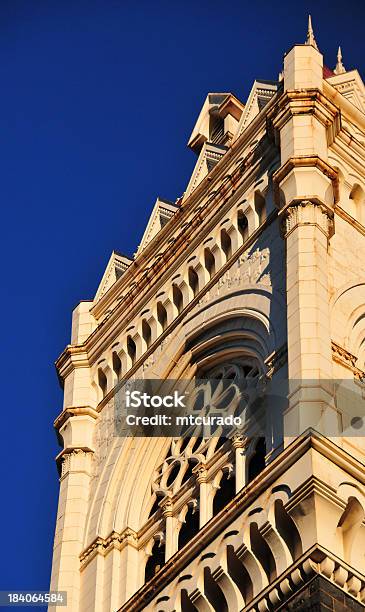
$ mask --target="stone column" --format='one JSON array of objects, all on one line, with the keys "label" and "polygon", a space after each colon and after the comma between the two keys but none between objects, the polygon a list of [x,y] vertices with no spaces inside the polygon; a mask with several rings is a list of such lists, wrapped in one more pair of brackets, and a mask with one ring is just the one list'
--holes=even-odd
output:
[{"label": "stone column", "polygon": [[177,552],[178,548],[178,521],[177,517],[173,515],[173,502],[168,496],[161,505],[162,509],[163,515],[165,519],[165,530],[166,534],[165,539],[165,560],[167,561]]},{"label": "stone column", "polygon": [[199,485],[199,524],[201,529],[209,520],[212,516],[212,499],[210,494],[211,490],[211,483],[208,482],[208,475],[206,467],[202,464],[198,464],[198,465],[193,471],[197,473],[197,482]]},{"label": "stone column", "polygon": [[246,484],[246,453],[247,439],[242,435],[237,433],[233,436],[232,441],[232,446],[235,451],[235,490],[237,494]]}]

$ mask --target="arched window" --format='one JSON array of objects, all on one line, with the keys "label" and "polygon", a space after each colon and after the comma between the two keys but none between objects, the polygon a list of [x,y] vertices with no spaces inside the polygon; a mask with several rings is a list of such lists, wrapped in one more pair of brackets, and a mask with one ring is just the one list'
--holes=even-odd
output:
[{"label": "arched window", "polygon": [[167,325],[167,313],[165,308],[161,302],[157,302],[157,317],[158,321],[160,324],[163,331],[166,329]]},{"label": "arched window", "polygon": [[235,495],[235,477],[228,478],[228,474],[223,474],[220,483],[213,500],[213,515],[215,515],[219,512],[232,500]]},{"label": "arched window", "polygon": [[195,508],[189,507],[184,519],[185,521],[182,525],[179,532],[178,541],[178,548],[180,549],[188,543],[192,538],[199,530],[199,511]]},{"label": "arched window", "polygon": [[133,366],[136,360],[136,346],[134,341],[131,336],[128,336],[127,339],[127,352],[130,358],[132,364]]},{"label": "arched window", "polygon": [[204,263],[205,267],[208,272],[210,279],[215,273],[215,260],[213,255],[210,249],[209,248],[205,248],[204,253]]},{"label": "arched window", "polygon": [[117,381],[119,381],[121,377],[122,369],[122,364],[120,359],[117,353],[114,351],[112,354],[112,360],[113,370],[115,374]]},{"label": "arched window", "polygon": [[275,559],[273,555],[272,551],[259,529],[257,523],[254,522],[250,524],[250,542],[252,551],[263,567],[269,581],[276,579],[276,566]]},{"label": "arched window", "polygon": [[179,314],[180,314],[183,308],[183,295],[180,288],[175,284],[173,284],[173,301],[176,307]]},{"label": "arched window", "polygon": [[221,247],[225,255],[227,261],[230,258],[232,254],[232,244],[231,239],[229,235],[225,229],[223,228],[221,231]]},{"label": "arched window", "polygon": [[99,367],[98,372],[98,384],[101,390],[103,399],[106,396],[107,392],[107,378],[104,372]]},{"label": "arched window", "polygon": [[151,328],[148,322],[144,319],[142,321],[142,335],[148,349],[151,344],[151,339],[152,337]]},{"label": "arched window", "polygon": [[145,582],[146,582],[153,578],[165,563],[165,548],[164,544],[160,541],[155,541],[150,555],[147,561],[145,569]]},{"label": "arched window", "polygon": [[249,229],[248,222],[246,215],[244,214],[242,210],[239,210],[237,214],[237,223],[238,229],[242,237],[243,241],[246,241],[248,237],[249,233]]},{"label": "arched window", "polygon": [[264,437],[259,437],[255,448],[254,452],[249,461],[248,468],[248,483],[252,480],[265,468],[266,444]]},{"label": "arched window", "polygon": [[221,612],[229,612],[229,610],[227,602],[223,592],[219,585],[213,577],[210,569],[206,567],[204,570],[204,592],[206,595],[208,600],[212,606],[214,610]]},{"label": "arched window", "polygon": [[192,290],[194,297],[197,295],[199,288],[199,281],[198,276],[194,268],[190,267],[189,266],[188,273],[188,279],[189,285]]},{"label": "arched window", "polygon": [[182,589],[181,592],[181,612],[198,612],[198,610],[196,607],[190,600],[186,589]]},{"label": "arched window", "polygon": [[266,206],[265,199],[259,191],[257,191],[254,196],[254,200],[255,210],[258,217],[259,225],[260,225],[265,221],[266,217]]}]

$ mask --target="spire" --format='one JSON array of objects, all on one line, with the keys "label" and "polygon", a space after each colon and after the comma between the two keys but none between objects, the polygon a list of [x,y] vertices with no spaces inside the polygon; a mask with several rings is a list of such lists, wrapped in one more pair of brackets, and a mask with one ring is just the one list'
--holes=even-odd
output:
[{"label": "spire", "polygon": [[346,70],[342,62],[342,55],[341,48],[339,45],[338,49],[337,58],[337,63],[335,69],[334,67],[334,72],[336,75],[345,73],[347,71]]},{"label": "spire", "polygon": [[308,29],[306,43],[304,44],[309,45],[311,45],[315,47],[318,51],[318,47],[315,39],[313,30],[312,25],[311,15],[309,15],[308,18]]}]

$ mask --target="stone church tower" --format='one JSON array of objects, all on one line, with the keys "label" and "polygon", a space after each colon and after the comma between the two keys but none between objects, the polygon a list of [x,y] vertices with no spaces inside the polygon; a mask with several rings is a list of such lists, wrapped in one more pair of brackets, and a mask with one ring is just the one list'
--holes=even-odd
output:
[{"label": "stone church tower", "polygon": [[[152,611],[157,612],[226,612],[278,610],[362,610],[365,603],[365,430],[362,407],[365,380],[365,88],[357,70],[344,70],[340,49],[334,71],[325,66],[310,23],[306,43],[293,46],[285,55],[283,71],[277,81],[255,81],[246,103],[229,93],[208,93],[188,143],[198,159],[184,195],[174,203],[158,198],[133,261],[113,251],[94,300],[81,302],[73,313],[72,340],[56,362],[64,387],[64,407],[55,423],[63,448],[57,459],[60,472],[60,494],[55,538],[51,588],[68,592],[67,610],[74,612]],[[225,437],[194,435],[184,438],[116,436],[114,428],[115,395],[127,379],[192,379],[199,376],[243,381],[247,378],[273,385],[287,381],[289,390],[281,411],[273,418],[269,401],[264,434],[244,427]]]}]

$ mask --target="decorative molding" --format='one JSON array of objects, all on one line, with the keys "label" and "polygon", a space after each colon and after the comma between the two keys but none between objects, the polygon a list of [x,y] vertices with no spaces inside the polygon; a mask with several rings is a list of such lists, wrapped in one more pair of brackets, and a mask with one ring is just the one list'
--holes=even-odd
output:
[{"label": "decorative molding", "polygon": [[276,143],[279,141],[279,132],[288,121],[293,117],[297,115],[302,116],[306,114],[313,116],[326,128],[328,137],[328,144],[332,143],[341,129],[341,115],[337,106],[327,97],[323,93],[316,89],[306,89],[304,90],[298,90],[286,91],[280,98],[277,105],[268,113],[268,124],[274,129]]},{"label": "decorative molding", "polygon": [[[90,459],[94,456],[94,451],[87,447],[68,447],[62,451],[56,458],[56,464],[58,468],[60,476],[60,480],[64,479],[71,471],[82,471],[91,475],[91,468]],[[88,463],[85,463],[87,459]]]},{"label": "decorative molding", "polygon": [[[275,203],[279,209],[283,207],[280,195],[280,185],[284,179],[288,176],[291,171],[298,168],[314,168],[318,170],[331,180],[333,185],[335,202],[339,201],[338,180],[338,175],[335,169],[317,155],[306,155],[304,156],[300,156],[292,157],[285,162],[279,169],[275,171],[273,175],[274,193]],[[305,198],[305,196],[302,197],[298,196],[297,200]],[[290,205],[289,202],[286,206]]]},{"label": "decorative molding", "polygon": [[114,531],[106,538],[98,537],[81,553],[80,558],[81,565],[80,569],[83,570],[86,566],[96,554],[100,554],[104,557],[113,547],[120,551],[126,546],[131,546],[137,549],[138,535],[133,529],[126,527],[120,534]]},{"label": "decorative molding", "polygon": [[245,607],[245,612],[259,612],[272,609],[273,602],[277,606],[282,606],[292,598],[295,593],[301,590],[303,586],[317,576],[320,575],[341,589],[359,603],[365,603],[365,577],[342,561],[329,553],[319,545],[306,552],[300,561],[294,564],[276,580],[270,584],[267,588]]},{"label": "decorative molding", "polygon": [[54,427],[58,432],[66,421],[73,417],[82,416],[89,416],[95,419],[98,417],[98,412],[90,406],[86,406],[82,407],[69,407],[63,410],[54,421]]},{"label": "decorative molding", "polygon": [[325,235],[328,239],[332,235],[334,231],[333,216],[327,207],[321,203],[318,203],[312,200],[300,200],[292,203],[287,207],[281,211],[282,219],[282,223],[281,228],[283,237],[286,238],[298,227],[304,225],[306,226],[313,225],[317,226]]},{"label": "decorative molding", "polygon": [[362,370],[356,367],[357,357],[351,353],[343,347],[332,341],[331,344],[332,352],[332,356],[333,360],[341,365],[346,368],[352,371],[354,375],[354,377],[360,380],[365,380],[365,372]]},{"label": "decorative molding", "polygon": [[266,373],[266,377],[271,379],[287,362],[288,358],[288,353],[287,344],[283,344],[280,348],[269,355],[265,360],[265,364],[268,369]]}]

